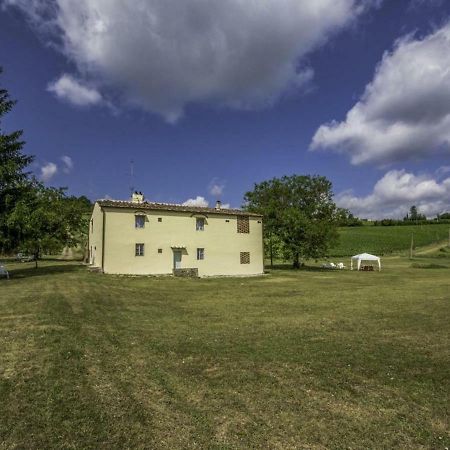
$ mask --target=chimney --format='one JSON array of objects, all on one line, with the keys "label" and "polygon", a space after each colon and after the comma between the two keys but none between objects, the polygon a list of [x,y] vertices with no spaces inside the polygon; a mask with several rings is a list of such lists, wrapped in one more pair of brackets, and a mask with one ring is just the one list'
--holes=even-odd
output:
[{"label": "chimney", "polygon": [[131,203],[143,203],[144,201],[144,195],[140,192],[135,191],[132,195],[131,201],[133,202]]},{"label": "chimney", "polygon": [[218,200],[217,199],[215,209],[218,210],[222,209],[221,208],[221,202],[222,201]]}]

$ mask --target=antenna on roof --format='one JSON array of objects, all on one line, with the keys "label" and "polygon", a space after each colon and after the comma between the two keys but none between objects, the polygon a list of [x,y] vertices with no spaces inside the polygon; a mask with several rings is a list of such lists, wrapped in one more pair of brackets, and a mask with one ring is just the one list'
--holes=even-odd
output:
[{"label": "antenna on roof", "polygon": [[132,160],[130,160],[130,187],[129,185],[130,193],[130,197],[132,197],[135,190],[134,183],[134,161]]}]

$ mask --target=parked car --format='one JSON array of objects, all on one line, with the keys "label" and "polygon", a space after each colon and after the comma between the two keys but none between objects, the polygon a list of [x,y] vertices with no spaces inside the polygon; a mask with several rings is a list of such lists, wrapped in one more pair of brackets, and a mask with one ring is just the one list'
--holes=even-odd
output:
[{"label": "parked car", "polygon": [[16,260],[22,262],[30,262],[35,260],[35,257],[31,255],[28,255],[24,253],[18,253],[16,256]]}]

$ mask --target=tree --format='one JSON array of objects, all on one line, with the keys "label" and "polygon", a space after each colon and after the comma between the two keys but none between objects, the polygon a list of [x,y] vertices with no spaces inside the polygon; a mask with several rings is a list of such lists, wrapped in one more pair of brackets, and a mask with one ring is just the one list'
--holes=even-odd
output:
[{"label": "tree", "polygon": [[247,203],[246,208],[251,211],[257,212],[264,215],[264,227],[265,253],[269,254],[272,268],[275,251],[279,246],[279,241],[282,239],[278,233],[279,219],[279,202],[287,196],[286,187],[280,179],[274,178],[274,179],[254,185],[254,191],[246,193],[244,199]]},{"label": "tree", "polygon": [[83,208],[80,202],[68,201],[63,188],[48,188],[34,180],[32,188],[18,201],[8,219],[8,226],[16,232],[20,239],[20,249],[34,256],[37,268],[39,260],[43,253],[53,253],[60,252],[64,246],[73,247],[82,241],[84,232],[87,228],[87,219]]},{"label": "tree", "polygon": [[[7,90],[0,88],[0,253],[9,251],[15,248],[18,243],[18,237],[7,225],[8,218],[14,208],[16,203],[29,188],[28,173],[23,170],[33,161],[33,156],[27,156],[22,153],[24,143],[21,139],[22,131],[20,130],[9,133],[4,133],[1,126],[1,121],[4,115],[11,111],[15,103],[10,97]],[[2,70],[0,66],[0,75]]]},{"label": "tree", "polygon": [[286,254],[293,262],[294,269],[300,267],[300,259],[317,258],[325,256],[330,246],[337,238],[337,208],[333,201],[332,187],[331,182],[324,177],[318,176],[304,176],[292,175],[265,181],[255,185],[253,190],[246,193],[244,199],[246,203],[245,207],[250,211],[264,214],[264,230],[266,239],[270,242],[270,238],[275,235],[282,240]]},{"label": "tree", "polygon": [[362,220],[356,217],[347,209],[341,208],[337,208],[336,214],[336,218],[338,226],[342,226],[343,227],[347,226],[349,227],[358,226],[362,226],[363,224]]},{"label": "tree", "polygon": [[410,207],[409,214],[407,214],[403,220],[406,221],[418,222],[419,221],[426,220],[426,216],[418,212],[418,208],[414,205]]}]

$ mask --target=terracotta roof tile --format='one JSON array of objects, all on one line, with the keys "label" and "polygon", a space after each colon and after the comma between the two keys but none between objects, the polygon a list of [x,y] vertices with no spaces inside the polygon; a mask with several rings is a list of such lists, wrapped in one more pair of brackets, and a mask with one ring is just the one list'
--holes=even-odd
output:
[{"label": "terracotta roof tile", "polygon": [[102,207],[111,207],[118,208],[139,209],[186,212],[195,213],[204,213],[228,215],[239,215],[255,217],[262,217],[262,215],[245,211],[238,209],[229,209],[223,208],[219,209],[206,207],[200,207],[177,204],[163,203],[149,202],[145,201],[141,203],[134,203],[129,201],[113,200],[103,200],[103,199],[96,202]]}]

